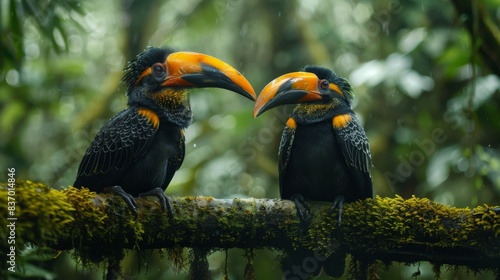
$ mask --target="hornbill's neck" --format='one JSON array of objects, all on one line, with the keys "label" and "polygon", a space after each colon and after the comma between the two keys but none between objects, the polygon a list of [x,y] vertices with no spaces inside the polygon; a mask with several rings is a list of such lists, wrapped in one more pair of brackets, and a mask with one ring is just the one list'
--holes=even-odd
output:
[{"label": "hornbill's neck", "polygon": [[347,106],[337,99],[333,99],[327,102],[317,103],[302,103],[297,105],[293,110],[291,115],[295,120],[297,122],[303,124],[309,124],[327,120],[331,120],[334,116],[352,112],[349,106]]},{"label": "hornbill's neck", "polygon": [[162,122],[169,122],[180,127],[185,128],[192,122],[192,114],[187,89],[165,88],[158,92],[152,93],[145,88],[141,90],[137,88],[133,95],[129,96],[129,100],[128,105],[130,106],[147,108],[155,112],[159,117]]}]

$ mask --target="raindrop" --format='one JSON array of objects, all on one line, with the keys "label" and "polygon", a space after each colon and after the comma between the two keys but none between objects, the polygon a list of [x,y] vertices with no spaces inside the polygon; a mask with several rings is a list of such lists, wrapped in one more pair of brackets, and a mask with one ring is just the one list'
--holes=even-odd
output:
[{"label": "raindrop", "polygon": [[193,145],[193,148],[197,148],[195,147],[197,146],[195,142]]}]

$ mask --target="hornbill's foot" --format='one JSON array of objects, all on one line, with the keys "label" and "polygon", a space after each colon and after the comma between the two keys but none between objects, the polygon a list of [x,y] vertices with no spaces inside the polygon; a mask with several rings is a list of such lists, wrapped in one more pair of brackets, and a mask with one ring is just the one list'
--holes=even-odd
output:
[{"label": "hornbill's foot", "polygon": [[346,198],[342,195],[337,195],[334,200],[332,206],[329,211],[329,215],[331,215],[335,209],[336,208],[338,208],[338,225],[340,228],[343,210],[343,206],[345,199]]},{"label": "hornbill's foot", "polygon": [[120,196],[134,214],[136,218],[138,214],[137,210],[137,206],[136,204],[133,196],[123,190],[120,186],[116,185],[106,189],[107,192]]},{"label": "hornbill's foot", "polygon": [[297,212],[302,224],[307,225],[310,220],[310,209],[308,205],[306,204],[305,200],[302,195],[298,194],[295,194],[290,197],[291,200],[293,200],[296,206]]},{"label": "hornbill's foot", "polygon": [[174,214],[174,212],[170,202],[166,196],[163,189],[159,188],[155,188],[147,192],[139,194],[139,197],[150,196],[154,196],[158,197],[161,206],[163,211],[167,211],[170,217],[173,218]]}]

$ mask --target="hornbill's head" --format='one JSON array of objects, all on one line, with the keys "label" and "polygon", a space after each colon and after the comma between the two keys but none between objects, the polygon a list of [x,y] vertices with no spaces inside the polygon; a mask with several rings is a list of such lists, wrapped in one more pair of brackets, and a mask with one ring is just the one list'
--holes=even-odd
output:
[{"label": "hornbill's head", "polygon": [[254,118],[262,113],[276,106],[287,104],[312,103],[327,103],[335,99],[350,107],[352,100],[352,94],[351,87],[348,81],[335,73],[330,69],[318,66],[306,66],[303,72],[294,72],[283,75],[275,79],[265,86],[261,92],[256,102],[254,109]]},{"label": "hornbill's head", "polygon": [[130,62],[125,70],[125,74],[123,80],[127,87],[127,96],[131,99],[151,98],[155,99],[160,94],[162,99],[172,99],[169,95],[179,92],[179,89],[210,87],[216,87],[230,90],[252,100],[256,99],[255,93],[252,87],[245,77],[234,68],[228,64],[214,57],[199,53],[191,52],[176,52],[167,48],[158,48],[150,47],[138,55],[136,59]]}]

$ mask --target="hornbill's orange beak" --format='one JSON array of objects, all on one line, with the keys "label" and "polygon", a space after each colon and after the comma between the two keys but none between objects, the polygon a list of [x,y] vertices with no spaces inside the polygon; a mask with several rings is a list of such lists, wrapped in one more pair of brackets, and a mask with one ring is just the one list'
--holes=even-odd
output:
[{"label": "hornbill's orange beak", "polygon": [[214,57],[200,53],[190,52],[175,52],[167,56],[165,63],[167,68],[167,75],[162,85],[166,87],[215,87],[227,89],[237,93],[252,100],[256,99],[255,91],[245,77],[234,68],[228,64]]},{"label": "hornbill's orange beak", "polygon": [[255,104],[253,113],[255,117],[268,110],[279,105],[302,103],[321,100],[325,97],[320,92],[319,84],[320,80],[316,75],[308,72],[293,72],[281,76],[275,79],[265,86],[261,92]]}]

